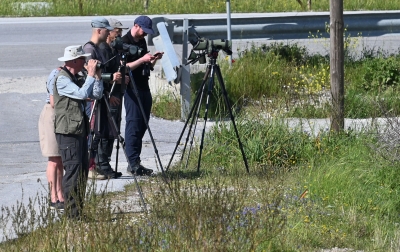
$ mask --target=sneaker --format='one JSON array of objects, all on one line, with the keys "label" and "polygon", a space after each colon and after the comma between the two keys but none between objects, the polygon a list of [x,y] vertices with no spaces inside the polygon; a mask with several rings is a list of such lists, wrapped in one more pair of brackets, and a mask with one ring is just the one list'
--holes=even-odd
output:
[{"label": "sneaker", "polygon": [[64,202],[62,202],[58,201],[56,206],[57,210],[59,210],[63,211],[64,209]]},{"label": "sneaker", "polygon": [[94,169],[93,170],[89,170],[88,177],[88,179],[93,179],[104,180],[108,178],[106,176],[99,173]]},{"label": "sneaker", "polygon": [[50,209],[54,210],[58,210],[63,211],[64,209],[64,202],[60,202],[58,199],[57,202],[50,202]]},{"label": "sneaker", "polygon": [[119,174],[122,176],[122,173],[118,172],[116,172],[112,169],[110,168],[106,170],[98,169],[98,173],[104,175],[106,179],[114,179],[120,177]]},{"label": "sneaker", "polygon": [[57,207],[57,205],[59,201],[55,202],[50,202],[50,209],[55,210]]}]

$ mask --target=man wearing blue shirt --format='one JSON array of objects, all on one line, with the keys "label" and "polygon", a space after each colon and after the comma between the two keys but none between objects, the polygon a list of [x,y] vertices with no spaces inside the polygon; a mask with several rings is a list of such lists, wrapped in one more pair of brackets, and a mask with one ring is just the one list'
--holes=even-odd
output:
[{"label": "man wearing blue shirt", "polygon": [[78,79],[78,74],[84,67],[87,58],[91,54],[85,54],[81,45],[66,47],[63,56],[57,59],[65,63],[58,75],[55,83],[53,92],[54,98],[55,122],[55,133],[65,171],[63,178],[62,184],[65,203],[64,206],[67,216],[71,218],[78,218],[82,210],[86,187],[86,183],[88,172],[88,161],[87,138],[89,131],[89,123],[88,118],[85,112],[86,99],[100,99],[103,92],[103,82],[101,78],[101,69],[96,68],[98,60],[89,60],[87,64],[87,74],[85,82],[81,85]]}]

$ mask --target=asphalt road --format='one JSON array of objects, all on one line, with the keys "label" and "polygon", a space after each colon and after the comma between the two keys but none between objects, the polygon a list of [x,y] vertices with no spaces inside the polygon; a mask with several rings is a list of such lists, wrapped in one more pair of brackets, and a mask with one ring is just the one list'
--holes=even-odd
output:
[{"label": "asphalt road", "polygon": [[[90,38],[90,21],[92,17],[63,17],[59,18],[49,17],[47,18],[0,18],[0,162],[0,206],[7,207],[15,206],[19,202],[26,204],[33,198],[39,195],[47,197],[47,182],[45,174],[47,159],[41,156],[38,137],[37,122],[45,101],[45,79],[52,69],[61,64],[57,60],[63,53],[65,46],[83,44]],[[168,121],[151,117],[150,126],[163,167],[167,164],[183,127],[184,123],[179,121]],[[107,191],[115,191],[122,190],[125,185],[134,181],[126,172],[127,164],[123,153],[120,149],[118,168],[123,172],[123,177],[109,182],[103,181],[97,182],[100,188],[107,186]],[[386,36],[363,38],[361,44],[371,47],[380,47],[390,51],[396,51],[399,47],[400,34]],[[148,134],[145,135],[142,159],[146,166],[157,169],[157,161],[154,148]],[[326,46],[315,40],[300,40],[292,42],[298,42],[308,46],[314,52],[326,52]],[[117,18],[125,25],[131,27],[136,16],[122,16]],[[179,56],[182,47],[176,46],[176,51]],[[114,150],[112,165],[115,166],[115,152]],[[246,46],[235,42],[234,47]],[[121,128],[124,137],[124,119]],[[0,241],[4,238],[0,231]],[[267,41],[257,41],[257,43],[264,43]],[[327,122],[321,122],[322,126]]]}]

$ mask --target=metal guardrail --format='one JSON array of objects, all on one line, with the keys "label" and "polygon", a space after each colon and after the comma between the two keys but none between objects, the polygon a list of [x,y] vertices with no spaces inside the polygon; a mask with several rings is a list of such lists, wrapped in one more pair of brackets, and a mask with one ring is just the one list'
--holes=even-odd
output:
[{"label": "metal guardrail", "polygon": [[[308,12],[304,13],[279,13],[259,14],[253,16],[242,14],[231,14],[231,32],[232,40],[236,40],[241,39],[245,40],[254,39],[295,39],[308,38],[310,33],[325,32],[330,19],[329,12]],[[393,33],[400,33],[400,11],[379,11],[357,12],[344,12],[344,20],[346,32],[354,36],[361,33],[361,36],[378,36]],[[196,18],[188,17],[189,37],[189,41],[193,36],[193,30],[197,31],[200,36],[212,39],[226,38],[227,28],[227,17],[220,14],[205,14],[203,15],[196,15]],[[168,29],[171,39],[174,44],[183,44],[183,33],[185,33],[184,17],[166,19],[162,17],[156,17],[152,19],[154,23],[164,22],[168,25]]]}]

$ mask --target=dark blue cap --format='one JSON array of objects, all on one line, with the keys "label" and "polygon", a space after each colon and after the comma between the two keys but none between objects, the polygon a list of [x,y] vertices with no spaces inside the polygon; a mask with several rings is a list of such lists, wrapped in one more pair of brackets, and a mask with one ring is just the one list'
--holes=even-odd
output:
[{"label": "dark blue cap", "polygon": [[147,16],[140,16],[135,19],[134,23],[139,25],[145,33],[149,34],[153,34],[155,33],[152,28],[152,20]]}]

